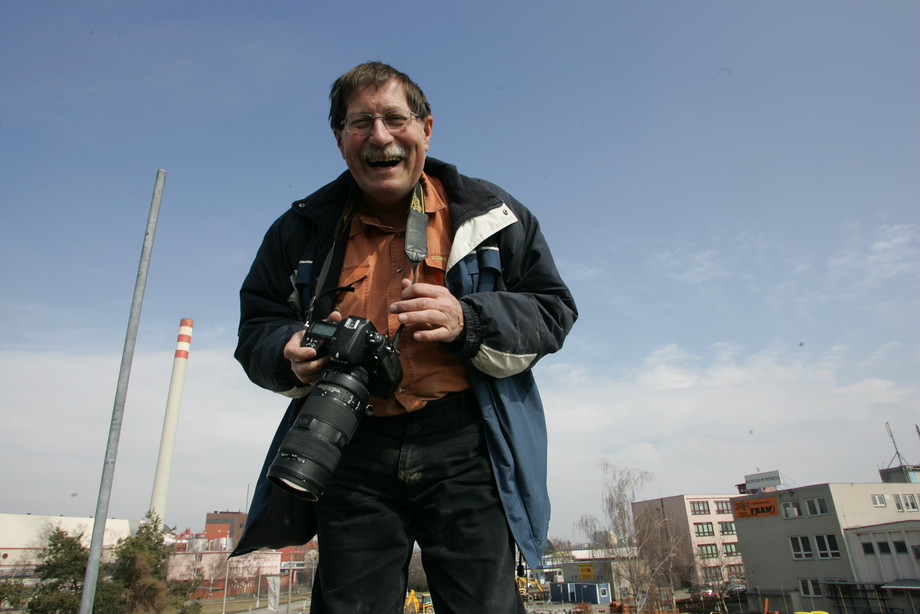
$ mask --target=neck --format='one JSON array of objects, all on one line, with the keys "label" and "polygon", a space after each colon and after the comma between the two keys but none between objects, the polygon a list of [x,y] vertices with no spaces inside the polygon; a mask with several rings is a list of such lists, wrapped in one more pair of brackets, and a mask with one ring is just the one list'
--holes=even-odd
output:
[{"label": "neck", "polygon": [[368,213],[378,219],[381,224],[394,228],[400,229],[405,228],[408,210],[408,199],[394,204],[382,204],[363,198],[361,202],[361,207]]}]

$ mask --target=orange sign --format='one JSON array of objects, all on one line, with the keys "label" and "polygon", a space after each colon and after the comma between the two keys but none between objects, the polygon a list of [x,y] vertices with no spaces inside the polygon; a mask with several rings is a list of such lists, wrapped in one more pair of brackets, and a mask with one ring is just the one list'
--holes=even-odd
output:
[{"label": "orange sign", "polygon": [[737,500],[733,501],[735,518],[752,518],[766,516],[773,516],[778,515],[778,507],[776,497],[756,498],[758,499]]},{"label": "orange sign", "polygon": [[584,564],[579,564],[579,579],[584,580],[594,580],[595,576],[594,565],[591,563]]}]

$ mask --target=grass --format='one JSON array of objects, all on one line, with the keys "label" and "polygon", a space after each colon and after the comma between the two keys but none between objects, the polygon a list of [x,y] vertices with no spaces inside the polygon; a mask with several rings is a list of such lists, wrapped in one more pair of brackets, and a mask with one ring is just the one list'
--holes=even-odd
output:
[{"label": "grass", "polygon": [[[256,598],[227,598],[226,609],[227,614],[243,612],[247,612],[256,609]],[[202,614],[222,614],[223,610],[223,599],[209,599],[200,601],[202,605]],[[304,612],[303,607],[306,602],[306,596],[300,595],[292,595],[292,599],[290,608],[290,612]],[[278,614],[286,614],[287,610],[287,595],[284,594],[279,597],[279,603]],[[264,609],[268,607],[268,600],[264,595],[259,601],[258,609]]]}]

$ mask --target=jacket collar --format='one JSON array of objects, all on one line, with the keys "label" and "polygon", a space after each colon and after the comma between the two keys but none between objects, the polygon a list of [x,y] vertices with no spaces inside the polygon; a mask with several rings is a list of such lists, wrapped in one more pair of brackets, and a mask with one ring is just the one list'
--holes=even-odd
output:
[{"label": "jacket collar", "polygon": [[[454,229],[473,217],[500,204],[502,200],[488,183],[459,174],[455,166],[431,157],[427,157],[424,169],[426,173],[439,179],[442,183],[448,196],[448,202],[451,212],[451,222]],[[337,219],[346,203],[351,189],[356,184],[350,172],[346,170],[337,178],[305,198],[291,203],[294,211],[321,224],[321,220]]]}]

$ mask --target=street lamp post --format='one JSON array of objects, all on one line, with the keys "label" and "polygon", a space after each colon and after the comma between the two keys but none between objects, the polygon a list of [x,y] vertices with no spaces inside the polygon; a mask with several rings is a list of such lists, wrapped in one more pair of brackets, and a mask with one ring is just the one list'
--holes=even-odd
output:
[{"label": "street lamp post", "polygon": [[292,586],[294,574],[293,565],[292,559],[289,563],[289,572],[288,595],[288,599],[286,609],[286,613],[290,614],[290,610],[292,594]]},{"label": "street lamp post", "polygon": [[225,572],[225,578],[223,595],[223,599],[222,614],[227,614],[226,609],[228,586],[229,572],[232,559],[227,559],[226,563]]},{"label": "street lamp post", "polygon": [[260,606],[260,599],[261,577],[261,561],[260,559],[257,575],[257,594],[255,607],[258,609]]}]

